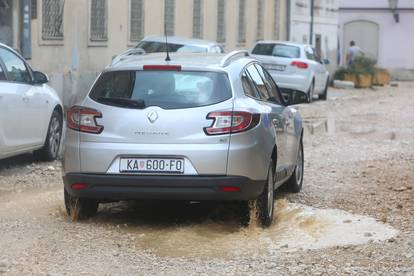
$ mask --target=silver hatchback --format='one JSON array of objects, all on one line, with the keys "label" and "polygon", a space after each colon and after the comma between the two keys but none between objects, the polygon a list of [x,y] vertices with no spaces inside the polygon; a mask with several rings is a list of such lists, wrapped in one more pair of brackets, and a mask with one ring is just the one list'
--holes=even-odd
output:
[{"label": "silver hatchback", "polygon": [[272,223],[274,190],[284,183],[295,193],[301,189],[303,176],[302,120],[298,112],[287,105],[306,101],[306,94],[282,95],[268,72],[245,51],[236,51],[227,55],[219,54],[171,54],[171,61],[165,61],[165,54],[153,54],[139,57],[133,56],[107,68],[98,78],[86,98],[67,112],[67,134],[63,164],[65,201],[68,214],[78,218],[87,218],[96,214],[99,202],[136,199],[166,199],[199,201],[208,200],[230,200],[254,203],[246,205],[257,209],[258,220],[266,227]]}]

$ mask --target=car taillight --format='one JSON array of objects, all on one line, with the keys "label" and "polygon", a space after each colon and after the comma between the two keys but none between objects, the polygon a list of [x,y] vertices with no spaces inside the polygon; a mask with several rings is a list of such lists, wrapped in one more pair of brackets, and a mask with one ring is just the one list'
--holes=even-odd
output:
[{"label": "car taillight", "polygon": [[308,68],[308,64],[304,62],[298,61],[291,61],[293,62],[289,65],[294,66],[301,69],[306,69]]},{"label": "car taillight", "polygon": [[181,71],[181,66],[179,65],[144,65],[143,68],[143,70],[148,71]]},{"label": "car taillight", "polygon": [[216,135],[223,134],[236,133],[248,130],[254,127],[259,123],[260,119],[260,115],[242,111],[224,111],[222,112],[212,112],[207,115],[207,119],[211,119],[214,120],[211,126],[203,129],[207,135]]},{"label": "car taillight", "polygon": [[73,106],[68,110],[67,115],[67,125],[70,129],[82,132],[97,134],[101,133],[104,127],[96,123],[96,118],[102,118],[102,113],[96,110],[84,107],[78,106]]}]

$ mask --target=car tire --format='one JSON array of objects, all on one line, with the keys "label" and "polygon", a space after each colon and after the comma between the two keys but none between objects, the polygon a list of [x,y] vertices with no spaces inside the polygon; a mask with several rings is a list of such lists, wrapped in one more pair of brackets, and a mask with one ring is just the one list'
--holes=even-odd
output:
[{"label": "car tire", "polygon": [[298,193],[301,191],[303,182],[304,162],[303,147],[303,143],[302,138],[299,145],[299,147],[295,169],[291,176],[285,184],[284,187],[290,192],[294,193]]},{"label": "car tire", "polygon": [[309,88],[308,93],[308,103],[312,103],[313,99],[314,92],[315,88],[315,81],[313,80]]},{"label": "car tire", "polygon": [[324,92],[318,96],[318,99],[321,100],[325,100],[327,99],[328,91],[329,83],[329,79],[328,77],[325,87]]},{"label": "car tire", "polygon": [[46,138],[44,146],[41,149],[34,152],[36,159],[43,161],[51,161],[56,160],[59,154],[60,146],[62,135],[63,123],[63,119],[61,113],[56,110],[54,110],[51,117],[49,124]]},{"label": "car tire", "polygon": [[65,207],[67,214],[71,217],[73,221],[76,221],[88,219],[96,215],[98,210],[99,204],[96,200],[90,199],[79,198],[71,196],[64,188],[64,199]]},{"label": "car tire", "polygon": [[268,227],[272,224],[274,212],[274,196],[275,192],[274,185],[274,170],[275,168],[273,160],[269,166],[266,184],[262,192],[257,199],[244,202],[244,211],[241,216],[241,222],[242,226],[246,226],[254,224],[257,221],[261,227]]}]

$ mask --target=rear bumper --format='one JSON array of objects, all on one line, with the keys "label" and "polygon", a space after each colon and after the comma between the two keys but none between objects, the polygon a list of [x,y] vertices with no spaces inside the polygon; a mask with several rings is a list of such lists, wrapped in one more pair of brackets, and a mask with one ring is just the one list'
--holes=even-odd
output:
[{"label": "rear bumper", "polygon": [[[263,190],[266,181],[256,181],[245,177],[235,176],[161,176],[98,174],[68,173],[63,177],[65,188],[70,195],[82,198],[88,198],[108,200],[150,199],[194,200],[247,200],[257,198]],[[87,184],[86,188],[82,190],[75,190],[70,187],[75,183],[82,183]],[[220,188],[225,186],[236,187],[241,190],[234,192],[224,192]]]},{"label": "rear bumper", "polygon": [[276,71],[270,71],[270,73],[273,78],[278,86],[278,87],[288,89],[301,91],[307,93],[308,90],[310,86],[311,81],[307,75],[291,74],[293,75],[286,75],[279,73]]}]

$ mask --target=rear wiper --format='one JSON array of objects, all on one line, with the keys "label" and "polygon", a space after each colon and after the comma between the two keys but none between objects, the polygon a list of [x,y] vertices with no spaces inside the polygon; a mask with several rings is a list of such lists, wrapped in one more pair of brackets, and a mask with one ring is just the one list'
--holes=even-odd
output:
[{"label": "rear wiper", "polygon": [[144,100],[138,99],[140,100],[136,100],[124,98],[117,98],[105,97],[101,97],[97,99],[100,102],[110,104],[121,107],[126,107],[133,108],[142,109],[146,107]]}]

